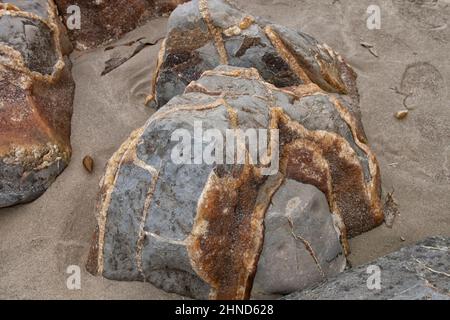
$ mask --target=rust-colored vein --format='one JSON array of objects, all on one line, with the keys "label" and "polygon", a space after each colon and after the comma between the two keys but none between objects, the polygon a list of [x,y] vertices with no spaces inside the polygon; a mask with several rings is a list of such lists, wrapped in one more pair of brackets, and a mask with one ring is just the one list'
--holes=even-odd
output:
[{"label": "rust-colored vein", "polygon": [[136,149],[134,150],[135,154],[134,159],[134,164],[143,169],[147,171],[153,176],[157,175],[158,174],[158,170],[152,166],[146,163],[137,157],[136,153]]},{"label": "rust-colored vein", "polygon": [[349,110],[342,105],[338,98],[332,96],[330,99],[338,111],[342,118],[347,124],[351,130],[355,142],[361,150],[365,152],[369,160],[369,166],[371,177],[371,181],[366,187],[367,193],[373,205],[373,211],[376,224],[381,224],[384,219],[384,214],[382,208],[381,200],[378,193],[380,182],[380,169],[375,155],[367,144],[367,142],[363,134],[359,132],[356,120],[349,111]]},{"label": "rust-colored vein", "polygon": [[[332,63],[331,65],[320,57],[319,53],[315,53],[315,58],[320,67],[321,74],[325,81],[329,84],[331,91],[336,91],[343,94],[348,94],[348,90],[347,87],[341,78],[339,69]],[[316,47],[321,51],[327,53],[330,58],[334,63],[337,61],[342,64],[347,64],[343,61],[342,57],[333,50],[326,44],[320,44]]]},{"label": "rust-colored vein", "polygon": [[228,103],[224,97],[220,100],[222,100],[222,103],[226,108],[229,115],[230,123],[232,128],[235,129],[239,127],[239,123],[238,114],[236,110]]},{"label": "rust-colored vein", "polygon": [[260,80],[262,79],[257,69],[253,68],[249,68],[247,69],[238,69],[230,71],[220,70],[208,70],[204,72],[203,73],[201,77],[208,76],[220,76],[231,77],[240,78],[248,80]]},{"label": "rust-colored vein", "polygon": [[159,76],[164,59],[164,54],[165,54],[167,38],[164,38],[162,42],[158,55],[157,59],[157,63],[155,71],[153,74],[151,85],[151,91],[150,95],[146,98],[145,103],[145,105],[149,105],[148,104],[156,99],[156,87]]},{"label": "rust-colored vein", "polygon": [[112,194],[118,177],[118,173],[123,160],[127,157],[127,153],[133,150],[137,144],[145,128],[143,127],[133,132],[130,136],[121,146],[108,162],[105,174],[102,179],[101,186],[101,195],[99,201],[99,206],[97,212],[98,234],[98,244],[97,267],[97,271],[100,276],[103,272],[104,252],[103,253],[104,246],[104,242],[106,231],[106,226],[108,210],[112,199]]},{"label": "rust-colored vein", "polygon": [[20,9],[16,6],[12,4],[8,3],[0,3],[0,10],[17,11],[21,11],[21,9]]},{"label": "rust-colored vein", "polygon": [[174,107],[166,111],[162,111],[154,114],[151,119],[151,123],[156,121],[159,120],[163,119],[172,114],[175,114],[184,111],[199,111],[213,109],[223,105],[223,103],[222,99],[217,99],[217,100],[211,103],[203,105],[184,105],[176,107]]},{"label": "rust-colored vein", "polygon": [[308,84],[312,82],[307,74],[296,58],[285,45],[280,37],[270,26],[265,26],[265,32],[268,37],[279,54],[297,76],[298,78],[302,80],[304,84]]},{"label": "rust-colored vein", "polygon": [[189,83],[185,90],[185,93],[195,92],[202,93],[206,95],[215,96],[219,96],[223,94],[223,92],[221,91],[209,91],[209,89],[204,86],[203,85],[196,81],[193,81]]},{"label": "rust-colored vein", "polygon": [[136,246],[136,256],[135,258],[137,267],[142,277],[145,282],[145,275],[143,271],[142,259],[143,249],[144,244],[146,235],[145,228],[146,223],[149,213],[149,209],[152,202],[153,196],[156,189],[157,182],[159,178],[159,171],[155,174],[152,173],[152,180],[148,190],[146,198],[144,203],[144,207],[142,212],[138,238]]},{"label": "rust-colored vein", "polygon": [[263,235],[263,221],[266,208],[258,200],[258,193],[264,180],[259,177],[254,167],[249,165],[244,165],[239,176],[227,175],[220,177],[213,170],[198,202],[197,215],[195,219],[193,229],[188,242],[188,250],[193,268],[200,277],[211,286],[210,299],[249,299],[254,275],[256,271],[257,259],[261,250]]},{"label": "rust-colored vein", "polygon": [[199,10],[204,20],[208,27],[209,31],[213,37],[215,42],[216,48],[220,58],[220,63],[226,65],[228,64],[228,55],[224,43],[221,30],[215,26],[208,8],[208,0],[199,0]]}]

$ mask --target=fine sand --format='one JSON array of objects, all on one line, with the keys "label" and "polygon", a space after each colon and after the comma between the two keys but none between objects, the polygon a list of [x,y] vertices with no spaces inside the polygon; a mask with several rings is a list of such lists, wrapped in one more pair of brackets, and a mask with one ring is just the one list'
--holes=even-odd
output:
[{"label": "fine sand", "polygon": [[[247,11],[312,35],[341,53],[357,72],[363,120],[370,143],[378,157],[382,172],[384,191],[393,191],[401,212],[391,229],[385,225],[351,240],[352,253],[349,259],[353,265],[359,265],[432,235],[450,236],[450,105],[449,101],[450,67],[448,55],[450,51],[450,0],[412,2],[404,0],[380,1],[321,0],[245,0],[240,6]],[[102,48],[72,55],[73,75],[77,85],[72,124],[73,157],[69,166],[42,197],[30,204],[0,210],[0,299],[171,299],[180,297],[159,290],[147,283],[128,283],[111,281],[85,273],[84,266],[95,224],[94,209],[99,180],[108,159],[132,131],[145,123],[152,111],[144,106],[145,97],[150,91],[150,82],[161,40],[165,33],[166,18],[151,21],[115,43],[122,44],[144,37],[141,42],[150,43],[135,56],[106,75],[101,76],[106,60],[129,56],[139,43],[106,50]],[[375,2],[381,6],[381,30],[370,30],[366,27],[367,7]],[[66,268],[71,265],[78,265],[82,269],[80,290],[68,290],[66,286]],[[87,174],[82,165],[82,158],[89,154],[95,161],[94,174]],[[412,109],[406,119],[399,121],[392,114],[406,107]],[[372,54],[361,42],[373,45]]]}]

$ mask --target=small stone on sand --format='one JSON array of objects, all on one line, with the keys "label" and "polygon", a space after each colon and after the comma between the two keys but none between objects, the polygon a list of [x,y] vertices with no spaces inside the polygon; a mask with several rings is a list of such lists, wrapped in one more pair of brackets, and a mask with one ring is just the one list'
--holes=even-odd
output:
[{"label": "small stone on sand", "polygon": [[395,117],[399,120],[401,120],[405,118],[406,118],[407,114],[408,116],[409,111],[407,110],[403,110],[401,111],[397,111],[399,112],[395,113]]},{"label": "small stone on sand", "polygon": [[88,155],[83,158],[83,165],[86,170],[90,173],[94,172],[93,171],[94,165],[94,160]]}]

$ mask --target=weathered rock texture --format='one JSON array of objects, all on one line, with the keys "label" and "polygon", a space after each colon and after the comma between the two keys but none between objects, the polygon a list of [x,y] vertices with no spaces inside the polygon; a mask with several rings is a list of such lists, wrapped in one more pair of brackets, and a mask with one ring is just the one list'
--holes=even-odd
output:
[{"label": "weathered rock texture", "polygon": [[[366,141],[361,124],[351,111],[351,101],[343,95],[328,93],[312,82],[289,89],[278,88],[264,81],[256,69],[220,66],[212,71],[205,71],[198,81],[191,82],[183,94],[174,98],[150,118],[145,126],[135,131],[109,161],[101,186],[97,210],[98,224],[88,264],[88,271],[111,279],[148,281],[166,290],[198,298],[229,299],[248,299],[255,283],[255,294],[285,294],[341,271],[346,259],[340,253],[348,250],[346,239],[379,225],[383,219],[380,197],[380,180],[378,164]],[[262,175],[262,163],[246,161],[244,165],[223,165],[219,163],[176,164],[171,157],[179,142],[170,141],[176,129],[184,129],[194,137],[194,124],[201,121],[204,129],[217,129],[225,138],[227,129],[279,129],[279,146],[272,131],[267,131],[267,148],[280,154],[279,170],[270,176]],[[278,285],[266,278],[284,269],[290,271]],[[222,149],[220,143],[204,142],[207,146]],[[189,157],[195,163],[194,154]]]},{"label": "weathered rock texture", "polygon": [[[314,83],[327,92],[346,94],[353,98],[355,104],[359,103],[355,80],[356,76],[351,68],[345,63],[341,57],[325,44],[321,44],[309,35],[283,27],[245,13],[223,0],[194,0],[178,7],[170,16],[167,36],[161,49],[159,67],[155,75],[153,89],[149,99],[156,102],[157,107],[163,106],[174,96],[182,93],[190,82],[198,79],[203,72],[212,69],[220,64],[227,64],[239,67],[255,67],[266,81],[278,87],[288,87]],[[359,118],[356,106],[352,109]]]},{"label": "weathered rock texture", "polygon": [[346,265],[346,260],[338,238],[339,230],[336,232],[333,220],[326,197],[320,190],[313,186],[300,183],[294,180],[286,179],[274,195],[265,216],[264,225],[265,229],[263,249],[258,263],[256,276],[253,285],[252,295],[261,298],[268,295],[283,294],[293,291],[297,288],[305,288],[325,280],[328,276],[337,274],[343,271]]},{"label": "weathered rock texture", "polygon": [[[450,267],[449,262],[450,238],[434,237],[425,240],[414,246],[403,248],[399,251],[378,259],[371,263],[352,269],[317,287],[287,296],[285,299],[292,300],[315,300],[346,299],[353,300],[357,299],[384,300],[450,300]],[[370,290],[367,286],[368,279],[371,286],[375,283],[368,278],[374,275],[373,270],[370,266],[377,266],[380,270],[381,288]]]},{"label": "weathered rock texture", "polygon": [[57,21],[56,9],[53,3],[41,0],[35,1],[10,0],[6,3],[0,3],[0,208],[33,200],[43,193],[68,164],[71,155],[70,138],[70,126],[74,85],[70,72],[70,63],[65,55],[70,48],[64,45],[64,30]]},{"label": "weathered rock texture", "polygon": [[97,46],[114,39],[135,28],[148,18],[152,16],[164,14],[173,10],[177,5],[187,0],[88,0],[55,0],[61,15],[66,22],[71,13],[67,13],[67,8],[74,4],[80,6],[81,22],[81,28],[68,31],[71,39],[76,42],[79,49],[83,49]]}]

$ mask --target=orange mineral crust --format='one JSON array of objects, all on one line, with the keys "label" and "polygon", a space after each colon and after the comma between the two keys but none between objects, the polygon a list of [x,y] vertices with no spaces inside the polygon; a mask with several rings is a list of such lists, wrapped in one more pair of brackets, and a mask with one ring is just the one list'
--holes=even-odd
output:
[{"label": "orange mineral crust", "polygon": [[70,71],[70,62],[63,52],[63,40],[65,36],[65,30],[58,21],[56,8],[52,1],[9,1],[8,5],[3,3],[0,8],[0,176],[0,208],[33,200],[42,194],[67,165],[71,155],[70,136],[73,94],[75,86]]}]

